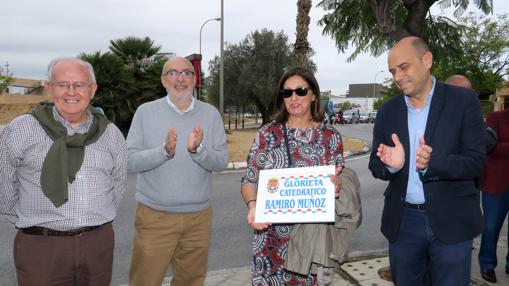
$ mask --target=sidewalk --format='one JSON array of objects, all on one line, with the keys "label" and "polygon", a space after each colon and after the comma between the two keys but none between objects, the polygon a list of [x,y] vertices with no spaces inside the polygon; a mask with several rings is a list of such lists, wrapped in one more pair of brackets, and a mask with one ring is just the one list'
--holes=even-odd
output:
[{"label": "sidewalk", "polygon": [[[389,265],[387,254],[381,255],[366,255],[361,258],[352,257],[349,262],[343,263],[337,271],[334,277],[334,286],[367,285],[371,285],[384,286],[393,285],[393,283],[381,278],[378,273],[381,270],[387,269]],[[504,267],[505,256],[507,253],[507,237],[500,237],[497,250],[499,265],[496,270],[497,280],[496,284],[489,283],[483,280],[480,276],[477,256],[479,250],[480,238],[475,238],[472,256],[471,285],[485,286],[494,285],[509,285],[509,274],[505,274]],[[242,267],[208,272],[204,286],[251,286],[250,280],[251,276],[250,267]],[[164,280],[163,286],[169,286],[171,278],[169,277]]]},{"label": "sidewalk", "polygon": [[[379,276],[379,271],[389,269],[389,262],[387,253],[379,254],[366,253],[356,257],[351,257],[349,261],[342,264],[336,272],[333,286],[367,285],[372,286],[384,286],[395,285],[391,282],[383,279]],[[507,237],[504,236],[499,239],[497,250],[499,265],[496,270],[497,282],[496,284],[489,283],[481,278],[477,255],[478,255],[480,244],[480,237],[474,239],[472,254],[471,271],[471,285],[481,286],[498,285],[509,285],[509,274],[505,274],[505,256],[508,250],[507,245]],[[251,285],[251,271],[250,267],[241,267],[221,270],[211,271],[207,273],[207,277],[204,286],[247,286]],[[350,152],[345,152],[345,158],[355,155],[363,154],[370,151],[370,146],[365,142],[365,147],[361,150]],[[233,162],[228,165],[228,169],[238,169],[247,167],[245,162]],[[169,286],[171,278],[167,277],[162,285]]]}]

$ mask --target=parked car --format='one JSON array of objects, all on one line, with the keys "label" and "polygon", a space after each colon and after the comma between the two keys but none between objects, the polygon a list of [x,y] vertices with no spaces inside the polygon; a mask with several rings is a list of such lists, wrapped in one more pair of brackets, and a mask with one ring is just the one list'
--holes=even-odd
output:
[{"label": "parked car", "polygon": [[373,111],[369,113],[369,122],[374,123],[376,118],[377,112],[378,111]]},{"label": "parked car", "polygon": [[350,111],[350,112],[347,111],[343,113],[343,117],[346,123],[350,123],[350,121],[352,117],[353,112]]},{"label": "parked car", "polygon": [[369,113],[367,112],[360,112],[359,121],[363,123],[368,123],[369,121]]},{"label": "parked car", "polygon": [[376,111],[372,111],[374,112],[361,112],[360,115],[360,121],[364,123],[374,123],[376,116]]},{"label": "parked car", "polygon": [[346,123],[359,123],[360,121],[360,117],[357,111],[347,111],[343,113],[343,116]]}]

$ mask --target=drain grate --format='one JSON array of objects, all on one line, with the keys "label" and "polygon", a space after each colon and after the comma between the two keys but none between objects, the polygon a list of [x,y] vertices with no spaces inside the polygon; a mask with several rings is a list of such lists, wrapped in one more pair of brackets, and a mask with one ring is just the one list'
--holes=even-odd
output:
[{"label": "drain grate", "polygon": [[378,258],[346,263],[341,266],[340,268],[360,284],[358,285],[373,286],[384,286],[393,285],[393,283],[382,279],[378,274],[380,269],[388,267],[389,263],[388,257],[382,257]]}]

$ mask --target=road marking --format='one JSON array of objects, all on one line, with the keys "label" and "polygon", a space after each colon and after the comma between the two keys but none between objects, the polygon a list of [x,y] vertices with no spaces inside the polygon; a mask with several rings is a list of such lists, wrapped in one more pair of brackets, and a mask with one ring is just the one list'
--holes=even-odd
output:
[{"label": "road marking", "polygon": [[[240,168],[238,169],[228,169],[221,172],[219,173],[232,173],[245,172],[245,168]],[[361,159],[371,156],[369,155],[363,155],[361,156],[356,156],[352,158],[352,157],[346,159],[347,162],[350,161]]]},{"label": "road marking", "polygon": [[360,159],[365,158],[371,156],[369,155],[361,155],[363,156],[358,156],[351,158],[346,159],[346,161],[351,161]]}]

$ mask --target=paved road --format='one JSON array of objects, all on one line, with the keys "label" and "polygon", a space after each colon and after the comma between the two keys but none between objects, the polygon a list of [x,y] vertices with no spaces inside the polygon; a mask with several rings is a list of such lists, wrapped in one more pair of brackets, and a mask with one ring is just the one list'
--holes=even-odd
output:
[{"label": "paved road", "polygon": [[[213,194],[212,203],[214,210],[214,220],[212,228],[212,243],[209,258],[209,270],[216,270],[250,265],[250,242],[252,233],[245,223],[246,210],[239,193],[239,187],[242,171],[228,171],[213,175]],[[351,245],[350,252],[356,254],[383,249],[387,246],[386,242],[379,232],[379,228],[382,203],[382,194],[386,184],[373,178],[367,170],[367,156],[360,156],[348,161],[347,165],[357,171],[362,185],[363,217],[363,225],[358,229],[350,234]],[[128,191],[123,200],[114,224],[116,235],[116,242],[113,280],[112,285],[126,284],[132,244],[134,211],[135,205],[134,196],[136,176],[130,175],[128,179]],[[15,232],[14,228],[1,220],[0,225],[0,285],[5,286],[16,285],[12,257],[12,243]],[[372,124],[356,124],[354,125],[343,125],[339,127],[340,132],[350,137],[360,138],[371,142],[371,134]]]}]

